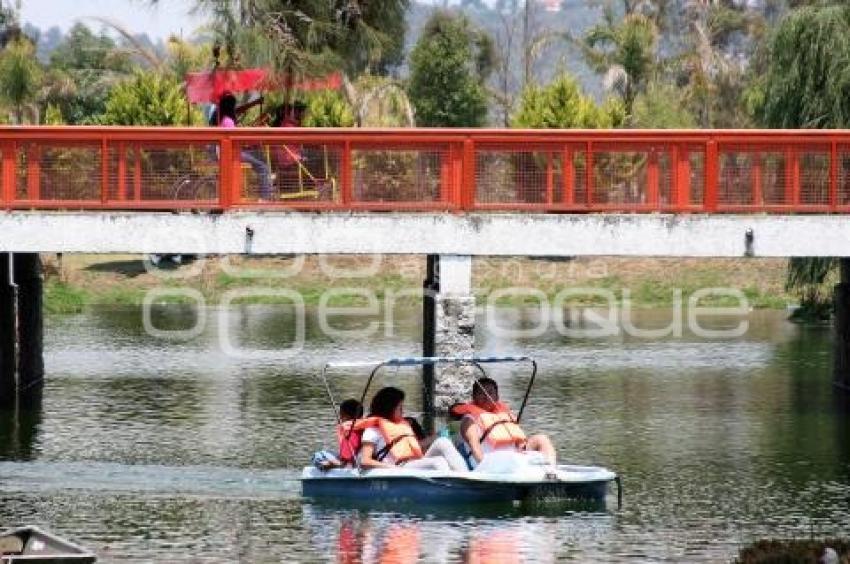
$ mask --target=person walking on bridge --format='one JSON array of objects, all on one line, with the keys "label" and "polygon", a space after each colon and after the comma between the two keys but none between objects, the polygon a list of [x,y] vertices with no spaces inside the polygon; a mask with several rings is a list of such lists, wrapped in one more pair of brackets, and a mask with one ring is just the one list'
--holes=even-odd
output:
[{"label": "person walking on bridge", "polygon": [[[249,164],[257,175],[260,181],[260,200],[270,200],[272,195],[271,182],[271,176],[268,164],[260,157],[247,150],[243,149],[240,154],[241,161]],[[232,93],[226,92],[221,97],[215,116],[219,127],[228,128],[237,128],[237,111],[236,98]]]}]

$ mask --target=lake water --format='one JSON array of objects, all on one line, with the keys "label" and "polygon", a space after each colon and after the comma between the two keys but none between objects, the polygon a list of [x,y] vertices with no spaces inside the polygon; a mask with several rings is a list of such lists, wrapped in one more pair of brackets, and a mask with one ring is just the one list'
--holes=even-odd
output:
[{"label": "lake water", "polygon": [[[796,326],[785,321],[784,312],[753,312],[742,338],[708,339],[685,329],[683,336],[570,338],[549,327],[541,336],[515,336],[480,323],[477,350],[483,353],[527,353],[538,359],[541,369],[525,419],[525,428],[553,436],[562,462],[605,464],[623,475],[625,501],[620,511],[612,501],[607,511],[584,512],[557,507],[529,514],[516,509],[370,509],[306,503],[300,499],[299,472],[313,450],[332,443],[332,415],[317,373],[325,360],[374,359],[420,352],[418,311],[397,311],[391,323],[381,321],[370,336],[329,336],[312,313],[306,317],[301,345],[292,312],[282,307],[251,306],[199,311],[173,305],[158,311],[152,320],[157,327],[182,329],[204,320],[198,335],[178,342],[148,336],[138,309],[95,310],[47,319],[46,348],[47,379],[41,409],[33,413],[0,413],[0,527],[34,523],[96,550],[103,562],[405,562],[417,556],[423,562],[688,561],[729,561],[743,543],[760,538],[850,535],[850,409],[831,384],[831,328]],[[521,370],[495,370],[504,398],[518,406],[527,380]],[[347,370],[332,376],[338,397],[359,395],[365,374]],[[538,321],[532,312],[505,308],[497,313],[501,328],[528,328]],[[384,376],[408,391],[408,411],[420,404],[417,373],[402,371]],[[638,327],[663,327],[669,322],[671,311],[644,311],[632,317]],[[363,319],[336,319],[336,329],[363,328]]]}]

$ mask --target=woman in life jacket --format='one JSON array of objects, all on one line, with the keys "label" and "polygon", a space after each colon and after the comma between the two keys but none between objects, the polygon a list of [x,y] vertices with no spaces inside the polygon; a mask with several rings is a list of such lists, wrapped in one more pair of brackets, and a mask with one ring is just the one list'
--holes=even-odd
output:
[{"label": "woman in life jacket", "polygon": [[377,392],[371,401],[369,417],[355,422],[354,429],[363,431],[360,454],[360,465],[364,468],[392,468],[398,466],[419,469],[467,471],[467,466],[463,458],[451,442],[447,438],[427,437],[419,441],[410,425],[404,418],[403,410],[404,392],[394,387],[385,387]]},{"label": "woman in life jacket", "polygon": [[540,452],[548,464],[554,466],[556,462],[555,450],[549,438],[542,434],[526,437],[507,405],[499,401],[498,385],[494,380],[485,377],[474,381],[472,392],[472,403],[456,404],[450,408],[450,415],[461,420],[460,433],[471,456],[470,463],[472,467],[480,463],[484,456],[491,452],[503,450],[530,451]]}]

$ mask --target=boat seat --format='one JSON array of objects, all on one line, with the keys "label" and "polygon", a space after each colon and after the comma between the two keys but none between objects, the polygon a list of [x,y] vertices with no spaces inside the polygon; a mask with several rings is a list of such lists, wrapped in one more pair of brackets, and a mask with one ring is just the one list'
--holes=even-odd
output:
[{"label": "boat seat", "polygon": [[5,536],[0,537],[0,555],[19,554],[23,553],[24,543],[23,539],[16,535]]}]

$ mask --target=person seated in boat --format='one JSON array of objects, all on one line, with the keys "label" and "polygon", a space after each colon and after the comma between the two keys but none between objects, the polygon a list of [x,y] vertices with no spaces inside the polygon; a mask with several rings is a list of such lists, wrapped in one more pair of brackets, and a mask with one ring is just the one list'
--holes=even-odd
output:
[{"label": "person seated in boat", "polygon": [[534,451],[541,453],[547,463],[554,466],[556,462],[555,450],[548,436],[540,434],[527,437],[521,428],[507,405],[499,401],[498,385],[493,379],[485,377],[475,381],[472,387],[472,403],[456,404],[450,408],[450,413],[454,418],[461,419],[460,433],[470,466],[474,468],[488,453],[501,450]]},{"label": "person seated in boat", "polygon": [[352,428],[356,420],[363,418],[363,405],[357,400],[352,398],[342,402],[339,407],[340,424],[338,424],[336,430],[339,447],[339,459],[342,465],[353,465],[355,457],[360,448],[362,431],[356,431]]},{"label": "person seated in boat", "polygon": [[404,392],[394,387],[385,387],[377,392],[370,403],[370,416],[356,422],[353,429],[363,429],[361,441],[360,464],[363,468],[393,468],[399,466],[416,469],[467,471],[467,464],[450,440],[433,436],[418,440],[413,430],[404,417],[403,410]]}]

